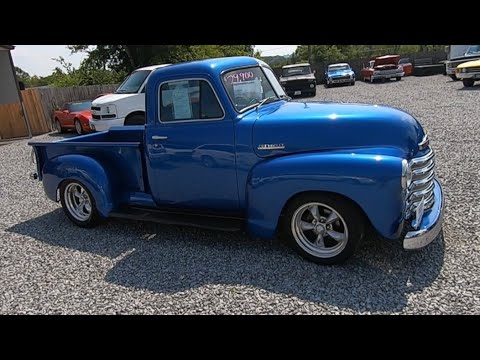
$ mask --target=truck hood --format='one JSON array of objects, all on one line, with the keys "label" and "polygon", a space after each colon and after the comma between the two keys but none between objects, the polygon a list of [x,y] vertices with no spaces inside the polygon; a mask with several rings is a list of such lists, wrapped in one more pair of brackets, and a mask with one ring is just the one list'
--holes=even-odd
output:
[{"label": "truck hood", "polygon": [[96,99],[92,102],[92,105],[95,106],[105,105],[113,103],[133,97],[139,94],[135,93],[133,94],[108,94],[100,97]]},{"label": "truck hood", "polygon": [[315,79],[315,75],[313,73],[311,74],[304,75],[290,76],[286,77],[282,77],[279,79],[283,82],[286,82],[296,80],[313,80]]},{"label": "truck hood", "polygon": [[399,59],[400,61],[400,56],[398,55],[386,55],[384,56],[383,56],[375,58],[373,67],[375,68],[384,65],[398,65]]},{"label": "truck hood", "polygon": [[418,150],[418,144],[423,138],[424,132],[417,120],[410,115],[400,110],[383,106],[359,104],[313,102],[294,102],[278,101],[261,107],[258,112],[254,110],[245,116],[256,118],[253,130],[253,146],[256,153],[259,157],[264,157],[301,152],[377,148],[392,148],[400,156],[410,159]]}]

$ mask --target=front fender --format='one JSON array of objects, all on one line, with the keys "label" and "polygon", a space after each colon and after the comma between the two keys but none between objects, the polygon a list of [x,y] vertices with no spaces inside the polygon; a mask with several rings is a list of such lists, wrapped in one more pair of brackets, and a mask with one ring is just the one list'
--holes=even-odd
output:
[{"label": "front fender", "polygon": [[404,197],[401,187],[401,158],[389,155],[381,155],[346,152],[314,153],[286,156],[264,161],[252,169],[247,184],[247,214],[249,231],[256,236],[270,238],[274,235],[282,210],[288,201],[297,194],[309,191],[320,191],[336,193],[344,196],[354,201],[364,212],[375,229],[385,238],[392,239],[398,238],[403,229]]},{"label": "front fender", "polygon": [[97,161],[90,157],[82,155],[63,155],[49,160],[44,166],[42,171],[43,175],[43,185],[45,192],[50,199],[57,201],[57,191],[61,182],[68,179],[72,179],[80,181],[85,185],[94,197],[98,211],[102,216],[107,217],[114,207],[112,192],[113,185],[104,167]]}]

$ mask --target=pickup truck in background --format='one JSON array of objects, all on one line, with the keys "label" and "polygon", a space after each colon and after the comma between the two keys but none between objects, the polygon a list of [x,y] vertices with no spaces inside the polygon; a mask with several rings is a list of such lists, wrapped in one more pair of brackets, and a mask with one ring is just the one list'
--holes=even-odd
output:
[{"label": "pickup truck in background", "polygon": [[90,129],[96,131],[101,131],[108,130],[111,126],[136,125],[141,125],[145,124],[145,90],[148,79],[154,70],[167,66],[167,64],[144,67],[136,70],[128,76],[113,94],[107,94],[96,98],[92,103],[91,109],[92,117],[90,121]]},{"label": "pickup truck in background", "polygon": [[286,93],[290,96],[316,96],[316,87],[317,83],[316,81],[315,72],[311,70],[311,65],[308,63],[300,63],[298,64],[286,65],[282,67],[282,73],[280,79],[280,83],[284,88]]},{"label": "pickup truck in background", "polygon": [[361,71],[361,75],[364,81],[369,81],[372,83],[375,81],[379,80],[383,81],[392,79],[393,78],[399,81],[405,75],[403,68],[399,63],[400,57],[399,55],[386,55],[377,57],[369,62]]},{"label": "pickup truck in background", "polygon": [[450,76],[452,80],[457,81],[456,70],[457,66],[461,64],[466,62],[480,59],[480,45],[448,45],[446,49],[447,55],[447,61],[445,61],[445,69],[446,75]]},{"label": "pickup truck in background", "polygon": [[152,71],[146,87],[146,122],[144,126],[116,127],[106,131],[53,142],[30,142],[34,150],[37,172],[32,176],[41,180],[47,196],[54,201],[60,201],[67,217],[78,226],[90,228],[109,216],[227,230],[246,229],[253,237],[270,239],[279,234],[303,257],[320,264],[338,263],[350,257],[366,232],[371,230],[385,239],[402,241],[404,249],[416,249],[428,245],[441,232],[444,202],[441,186],[435,176],[435,158],[424,129],[414,117],[400,110],[376,105],[290,101],[271,68],[261,60],[249,57],[231,57],[171,65]]}]

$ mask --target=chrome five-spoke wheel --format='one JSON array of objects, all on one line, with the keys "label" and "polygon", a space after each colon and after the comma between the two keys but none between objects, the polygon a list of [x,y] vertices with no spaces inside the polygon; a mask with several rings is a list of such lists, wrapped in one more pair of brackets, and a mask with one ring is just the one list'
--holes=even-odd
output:
[{"label": "chrome five-spoke wheel", "polygon": [[316,263],[328,265],[342,262],[352,255],[358,242],[363,237],[366,219],[361,209],[354,203],[345,197],[330,193],[316,192],[302,194],[289,201],[284,212],[281,232],[286,241],[302,256]]},{"label": "chrome five-spoke wheel", "polygon": [[95,206],[95,201],[92,195],[85,185],[75,180],[70,180],[63,183],[60,189],[61,201],[63,209],[70,220],[81,227],[92,227],[96,225],[100,219]]},{"label": "chrome five-spoke wheel", "polygon": [[348,241],[348,228],[344,220],[340,214],[328,205],[316,202],[312,202],[299,207],[295,212],[291,222],[292,232],[296,242],[307,252],[319,257],[332,257],[338,255],[345,247]]}]

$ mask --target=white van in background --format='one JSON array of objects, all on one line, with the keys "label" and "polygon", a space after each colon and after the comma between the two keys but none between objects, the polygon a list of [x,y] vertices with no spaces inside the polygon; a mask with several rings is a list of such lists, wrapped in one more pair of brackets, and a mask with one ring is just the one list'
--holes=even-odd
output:
[{"label": "white van in background", "polygon": [[140,68],[131,73],[123,82],[113,94],[108,94],[95,99],[92,103],[91,111],[92,115],[90,122],[91,129],[98,131],[108,130],[111,126],[136,125],[141,125],[145,123],[145,87],[151,73],[156,69],[170,65],[168,64],[162,64]]}]

